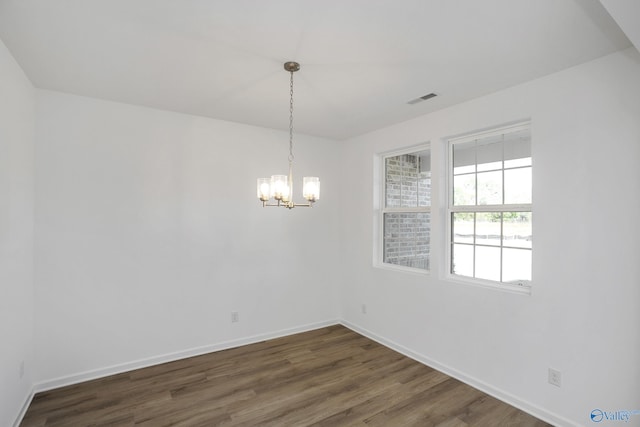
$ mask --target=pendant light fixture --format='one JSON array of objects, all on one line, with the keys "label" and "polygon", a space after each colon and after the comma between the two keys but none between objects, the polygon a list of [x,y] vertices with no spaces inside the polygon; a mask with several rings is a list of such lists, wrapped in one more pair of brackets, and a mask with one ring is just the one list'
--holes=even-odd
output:
[{"label": "pendant light fixture", "polygon": [[299,71],[301,65],[296,62],[290,61],[284,63],[284,69],[290,73],[290,95],[289,138],[289,171],[288,175],[272,175],[271,178],[258,178],[257,183],[257,196],[262,203],[262,207],[284,207],[290,209],[297,207],[310,207],[319,199],[320,187],[320,182],[318,177],[303,177],[303,196],[307,201],[307,203],[297,203],[293,202],[293,161],[294,161],[293,148],[293,73]]}]

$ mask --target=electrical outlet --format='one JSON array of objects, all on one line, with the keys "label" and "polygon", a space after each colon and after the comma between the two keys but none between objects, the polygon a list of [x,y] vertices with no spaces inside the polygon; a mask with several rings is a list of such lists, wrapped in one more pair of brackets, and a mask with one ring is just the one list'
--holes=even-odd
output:
[{"label": "electrical outlet", "polygon": [[23,378],[25,370],[25,365],[24,361],[21,361],[19,369],[19,377],[22,378]]},{"label": "electrical outlet", "polygon": [[237,311],[233,311],[232,313],[231,311],[231,322],[234,323],[239,322],[239,313]]},{"label": "electrical outlet", "polygon": [[558,387],[561,387],[561,372],[557,370],[550,368],[548,370],[548,381],[549,383]]},{"label": "electrical outlet", "polygon": [[363,303],[361,306],[361,310],[362,314],[367,314],[367,308],[366,304]]}]

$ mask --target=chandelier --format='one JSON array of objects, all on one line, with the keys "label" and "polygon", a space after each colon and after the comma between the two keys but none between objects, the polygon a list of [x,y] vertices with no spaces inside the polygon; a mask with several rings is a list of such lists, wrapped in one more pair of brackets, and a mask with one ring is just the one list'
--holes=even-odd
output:
[{"label": "chandelier", "polygon": [[295,207],[312,207],[313,203],[319,200],[320,186],[320,182],[318,177],[303,177],[303,196],[307,201],[307,203],[297,203],[293,202],[293,161],[294,161],[293,148],[293,73],[300,69],[300,63],[290,61],[284,63],[284,69],[290,73],[289,146],[289,157],[288,155],[289,168],[288,175],[272,175],[271,178],[258,178],[257,183],[257,196],[262,203],[262,207],[284,207],[291,210]]}]

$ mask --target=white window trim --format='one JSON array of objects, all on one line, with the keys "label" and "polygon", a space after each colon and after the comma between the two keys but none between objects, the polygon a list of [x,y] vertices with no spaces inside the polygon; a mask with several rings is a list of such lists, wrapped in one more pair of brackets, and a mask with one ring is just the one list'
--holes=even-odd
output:
[{"label": "white window trim", "polygon": [[[444,276],[446,280],[457,283],[519,294],[531,295],[532,281],[523,281],[517,284],[494,281],[484,279],[458,275],[451,272],[452,254],[452,225],[451,220],[453,212],[499,212],[516,211],[533,212],[533,203],[527,204],[457,206],[453,209],[453,184],[452,180],[453,160],[453,144],[458,143],[470,142],[477,139],[500,135],[506,132],[514,132],[526,129],[531,129],[531,121],[528,120],[514,124],[498,127],[485,131],[476,132],[457,137],[444,139],[447,154],[445,179],[446,189],[445,242],[445,263]],[[533,263],[533,250],[532,252],[532,265]]]},{"label": "white window trim", "polygon": [[[426,212],[431,213],[432,206],[413,208],[387,208],[385,205],[386,195],[384,182],[385,178],[385,162],[386,158],[408,154],[427,150],[431,153],[431,143],[427,142],[395,150],[377,153],[374,157],[374,205],[375,209],[374,222],[374,243],[373,266],[377,268],[388,270],[421,275],[431,275],[431,268],[429,270],[386,263],[384,261],[384,214],[391,212]],[[432,236],[433,234],[433,221],[430,222]],[[432,158],[431,167],[433,167],[433,156]],[[433,260],[430,260],[430,265],[432,265]],[[433,242],[430,245],[433,250]]]}]

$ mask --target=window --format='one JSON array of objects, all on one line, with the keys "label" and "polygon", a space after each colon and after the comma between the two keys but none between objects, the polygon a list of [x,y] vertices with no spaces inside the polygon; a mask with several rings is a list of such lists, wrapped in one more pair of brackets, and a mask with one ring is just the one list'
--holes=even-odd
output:
[{"label": "window", "polygon": [[383,157],[383,189],[381,222],[382,232],[381,257],[383,263],[423,270],[429,270],[430,241],[431,170],[430,163],[430,151],[424,146],[417,150],[400,154],[396,154]]},{"label": "window", "polygon": [[530,286],[532,266],[532,166],[530,125],[526,123],[494,130],[449,141],[449,251],[450,271],[451,275],[521,286]]}]

